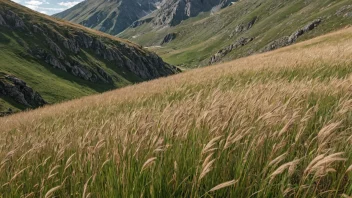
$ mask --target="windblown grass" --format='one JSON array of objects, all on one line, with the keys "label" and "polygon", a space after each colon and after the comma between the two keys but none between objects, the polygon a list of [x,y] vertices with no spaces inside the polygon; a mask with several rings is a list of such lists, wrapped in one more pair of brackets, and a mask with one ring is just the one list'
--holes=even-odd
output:
[{"label": "windblown grass", "polygon": [[352,195],[352,112],[352,59],[352,28],[269,53],[253,56],[216,66],[204,68],[122,89],[7,117],[0,119],[0,195],[6,197],[193,197],[347,197]]}]

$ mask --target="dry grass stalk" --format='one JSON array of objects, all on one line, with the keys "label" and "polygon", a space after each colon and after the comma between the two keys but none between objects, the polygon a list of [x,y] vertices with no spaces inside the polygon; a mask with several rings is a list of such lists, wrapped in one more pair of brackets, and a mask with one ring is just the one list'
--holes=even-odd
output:
[{"label": "dry grass stalk", "polygon": [[54,193],[60,189],[61,189],[62,186],[60,185],[58,186],[57,186],[51,189],[46,193],[44,197],[47,198],[48,198],[52,197]]},{"label": "dry grass stalk", "polygon": [[154,164],[157,158],[158,157],[153,157],[149,159],[143,164],[141,171],[142,172]]},{"label": "dry grass stalk", "polygon": [[233,186],[239,181],[237,180],[230,180],[232,181],[225,182],[218,185],[212,188],[209,192],[211,192],[219,190],[227,187]]}]

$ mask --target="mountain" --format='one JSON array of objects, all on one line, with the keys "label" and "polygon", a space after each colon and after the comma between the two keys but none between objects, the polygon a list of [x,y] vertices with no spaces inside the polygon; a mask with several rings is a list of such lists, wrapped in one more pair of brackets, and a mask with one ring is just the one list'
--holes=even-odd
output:
[{"label": "mountain", "polygon": [[54,15],[54,17],[63,19],[86,26],[87,27],[105,32],[110,34],[115,35],[119,33],[131,25],[135,21],[145,16],[153,11],[157,9],[157,5],[162,0],[86,0],[67,10],[60,13]]},{"label": "mountain", "polygon": [[160,4],[160,8],[145,18],[153,18],[151,22],[153,25],[162,27],[167,26],[174,26],[191,17],[194,17],[198,15],[202,12],[210,12],[208,11],[216,12],[232,3],[230,0],[165,0]]},{"label": "mountain", "polygon": [[63,19],[114,35],[118,34],[130,26],[136,27],[146,22],[151,22],[156,26],[160,28],[166,26],[173,26],[178,24],[182,21],[195,16],[202,12],[217,11],[231,4],[230,0],[107,0],[86,0],[81,3],[63,12],[54,15],[54,17]]},{"label": "mountain", "polygon": [[53,103],[113,89],[135,83],[177,73],[178,69],[164,62],[161,58],[137,45],[118,38],[63,21],[58,21],[51,17],[37,13],[8,0],[0,0],[0,97],[0,112],[10,108],[15,111],[30,108],[38,107],[48,103]]},{"label": "mountain", "polygon": [[0,119],[0,197],[100,197],[157,198],[184,197],[199,198],[203,197],[246,198],[282,197],[295,198],[305,197],[348,198],[352,193],[352,41],[352,27],[274,51],[239,59],[226,63],[198,69],[97,95],[48,106],[43,108],[6,117]]},{"label": "mountain", "polygon": [[[172,17],[167,17],[169,12],[172,15],[178,15],[174,13],[187,13],[189,9],[183,9],[197,0],[189,0],[187,5],[184,1],[178,1],[180,6],[175,8],[172,4],[164,4],[167,9],[160,9],[145,17],[118,35],[120,38],[128,39],[141,45],[145,46],[154,51],[164,59],[168,63],[185,67],[190,68],[215,64],[258,53],[282,47],[327,33],[344,27],[348,25],[352,24],[352,4],[350,0],[270,0],[243,0],[234,2],[217,12],[205,12],[193,15],[180,23],[181,17],[174,22],[170,22]],[[164,26],[164,22],[172,24]],[[194,3],[195,7],[200,6]],[[170,0],[168,3],[175,2]]]}]

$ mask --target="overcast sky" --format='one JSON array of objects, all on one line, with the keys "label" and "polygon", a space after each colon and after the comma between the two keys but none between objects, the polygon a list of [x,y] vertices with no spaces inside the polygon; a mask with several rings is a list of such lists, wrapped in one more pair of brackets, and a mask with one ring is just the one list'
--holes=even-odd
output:
[{"label": "overcast sky", "polygon": [[83,1],[84,0],[11,0],[13,1],[23,5],[29,8],[45,14],[50,15],[63,11]]}]

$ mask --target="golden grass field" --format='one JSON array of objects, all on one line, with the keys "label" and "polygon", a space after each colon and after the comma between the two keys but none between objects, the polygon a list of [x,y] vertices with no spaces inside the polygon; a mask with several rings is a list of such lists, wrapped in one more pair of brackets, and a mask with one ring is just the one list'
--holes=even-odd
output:
[{"label": "golden grass field", "polygon": [[352,197],[352,27],[346,29],[275,51],[240,59],[224,64],[193,70],[177,75],[152,81],[110,92],[18,114],[0,119],[0,197],[228,197]]}]

